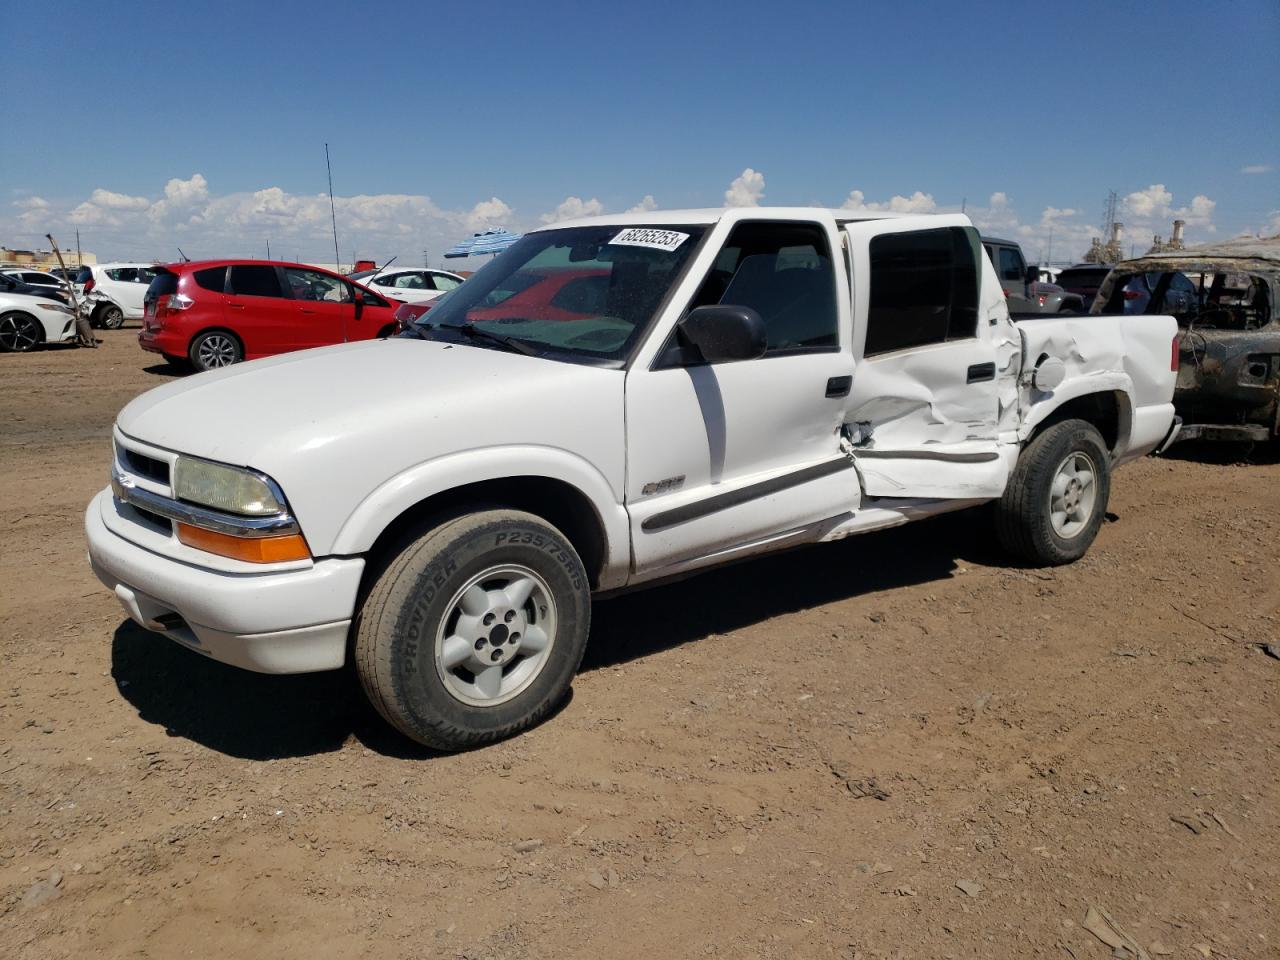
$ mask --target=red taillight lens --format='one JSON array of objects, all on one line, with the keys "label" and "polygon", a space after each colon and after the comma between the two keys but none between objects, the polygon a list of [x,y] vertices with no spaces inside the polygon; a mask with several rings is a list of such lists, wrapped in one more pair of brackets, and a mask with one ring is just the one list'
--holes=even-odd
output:
[{"label": "red taillight lens", "polygon": [[96,281],[90,277],[85,283],[83,289],[83,293],[87,294],[93,290],[96,285]]},{"label": "red taillight lens", "polygon": [[1048,300],[1047,295],[1043,294],[1039,294],[1037,299],[1040,306],[1044,306]]},{"label": "red taillight lens", "polygon": [[1124,290],[1124,298],[1129,301],[1138,299],[1141,295],[1140,291],[1128,290]]},{"label": "red taillight lens", "polygon": [[1178,372],[1180,358],[1179,341],[1179,337],[1175,334],[1172,341],[1171,362],[1171,371]]}]

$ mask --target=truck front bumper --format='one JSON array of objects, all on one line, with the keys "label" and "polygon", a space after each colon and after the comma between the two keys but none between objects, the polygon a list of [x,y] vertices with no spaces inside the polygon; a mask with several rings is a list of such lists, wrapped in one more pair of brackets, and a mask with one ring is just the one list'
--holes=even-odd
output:
[{"label": "truck front bumper", "polygon": [[143,627],[159,633],[213,659],[252,671],[280,674],[312,672],[340,668],[344,663],[348,635],[364,566],[362,558],[332,558],[320,560],[307,569],[244,574],[224,572],[184,563],[140,546],[108,528],[102,512],[113,507],[110,489],[100,492],[88,506],[86,520],[89,560],[94,573],[116,596],[131,619]]}]

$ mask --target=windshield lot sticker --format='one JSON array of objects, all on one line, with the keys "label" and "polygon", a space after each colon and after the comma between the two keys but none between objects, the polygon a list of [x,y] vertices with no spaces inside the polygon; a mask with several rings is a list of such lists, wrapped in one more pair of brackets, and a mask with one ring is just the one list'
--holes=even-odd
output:
[{"label": "windshield lot sticker", "polygon": [[643,247],[662,250],[668,252],[676,250],[683,242],[689,238],[688,234],[674,231],[646,228],[630,228],[622,231],[609,241],[609,245],[623,245]]}]

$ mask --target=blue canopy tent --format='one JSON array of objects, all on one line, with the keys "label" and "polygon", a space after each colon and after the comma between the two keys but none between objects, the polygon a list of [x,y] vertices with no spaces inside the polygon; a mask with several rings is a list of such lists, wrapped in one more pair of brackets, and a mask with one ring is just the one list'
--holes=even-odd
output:
[{"label": "blue canopy tent", "polygon": [[522,234],[512,233],[502,228],[480,232],[460,242],[445,252],[443,257],[456,258],[501,253],[521,238]]}]

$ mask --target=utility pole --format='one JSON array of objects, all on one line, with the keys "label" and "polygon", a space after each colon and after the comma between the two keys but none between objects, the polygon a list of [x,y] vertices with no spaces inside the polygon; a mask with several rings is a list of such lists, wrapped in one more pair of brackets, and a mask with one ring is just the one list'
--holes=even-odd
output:
[{"label": "utility pole", "polygon": [[270,243],[268,238],[266,241],[266,257],[269,261],[271,258]]},{"label": "utility pole", "polygon": [[430,268],[428,250],[424,248],[423,252],[423,256],[424,268]]},{"label": "utility pole", "polygon": [[77,265],[78,267],[83,265],[82,253],[81,251],[80,234],[78,228],[77,228],[75,233],[76,237],[77,261]]}]

